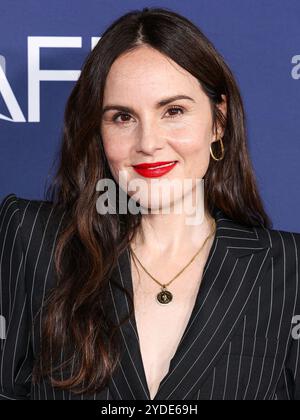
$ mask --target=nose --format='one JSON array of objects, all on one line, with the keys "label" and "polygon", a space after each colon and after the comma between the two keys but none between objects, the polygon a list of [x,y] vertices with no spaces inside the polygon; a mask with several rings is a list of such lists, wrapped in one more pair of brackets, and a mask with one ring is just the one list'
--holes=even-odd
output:
[{"label": "nose", "polygon": [[162,135],[159,131],[158,127],[157,127],[152,123],[141,125],[138,133],[138,137],[136,146],[136,150],[138,153],[142,153],[146,154],[151,155],[155,154],[156,150],[161,150],[164,146],[164,140]]}]

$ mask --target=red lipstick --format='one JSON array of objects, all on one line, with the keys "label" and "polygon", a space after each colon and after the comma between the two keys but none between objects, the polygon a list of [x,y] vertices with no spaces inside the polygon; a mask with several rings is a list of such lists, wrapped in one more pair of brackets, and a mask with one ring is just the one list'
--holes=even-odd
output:
[{"label": "red lipstick", "polygon": [[150,178],[159,177],[160,177],[169,172],[176,166],[177,162],[178,161],[171,161],[167,162],[163,162],[147,163],[143,163],[136,165],[133,166],[134,170],[139,174],[144,177]]}]

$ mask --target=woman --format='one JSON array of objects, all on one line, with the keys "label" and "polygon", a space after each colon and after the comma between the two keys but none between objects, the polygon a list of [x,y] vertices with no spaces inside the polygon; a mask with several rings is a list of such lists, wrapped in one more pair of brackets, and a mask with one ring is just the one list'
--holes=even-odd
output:
[{"label": "woman", "polygon": [[[26,200],[10,193],[3,201],[0,212],[1,298],[2,330],[0,376],[0,393],[2,399],[153,399],[157,400],[244,399],[300,399],[299,341],[292,332],[296,315],[300,314],[299,295],[299,262],[300,234],[273,230],[260,198],[247,147],[244,113],[241,97],[233,75],[220,55],[199,29],[184,17],[165,9],[155,8],[127,13],[109,27],[87,59],[66,106],[63,142],[57,174],[45,201]],[[99,192],[104,178],[119,186],[115,203],[108,199],[111,211],[102,213]],[[122,212],[113,205],[122,201],[125,192],[127,209],[139,210]],[[162,181],[169,181],[168,188],[175,186],[172,196],[164,194]],[[128,187],[140,180],[139,193]],[[184,190],[174,183],[183,185],[186,180],[192,181]],[[176,212],[190,198],[189,205]]]}]

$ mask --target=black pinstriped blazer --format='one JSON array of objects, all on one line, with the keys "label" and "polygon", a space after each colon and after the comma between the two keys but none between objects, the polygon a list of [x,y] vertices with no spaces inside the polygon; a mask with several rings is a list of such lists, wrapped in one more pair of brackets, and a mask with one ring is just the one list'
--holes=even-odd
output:
[{"label": "black pinstriped blazer", "polygon": [[[292,336],[293,317],[300,314],[299,274],[300,270],[300,234],[270,229],[245,227],[234,222],[216,208],[214,214],[217,224],[217,230],[204,271],[201,286],[187,326],[170,364],[169,371],[161,382],[154,400],[195,400],[218,399],[300,400],[300,341]],[[0,399],[43,399],[150,400],[141,356],[135,318],[122,327],[123,356],[107,387],[95,396],[77,396],[70,392],[54,389],[46,380],[34,386],[31,381],[33,362],[39,350],[40,332],[40,313],[48,289],[54,286],[53,252],[56,238],[65,216],[52,210],[51,203],[22,199],[11,194],[3,200],[0,210],[0,258],[1,316],[6,319],[6,339],[0,339]],[[128,248],[120,257],[112,277],[132,292],[130,261]],[[115,318],[122,317],[128,311],[128,301],[118,288],[110,284],[110,296]],[[37,322],[32,322],[37,313]]]}]

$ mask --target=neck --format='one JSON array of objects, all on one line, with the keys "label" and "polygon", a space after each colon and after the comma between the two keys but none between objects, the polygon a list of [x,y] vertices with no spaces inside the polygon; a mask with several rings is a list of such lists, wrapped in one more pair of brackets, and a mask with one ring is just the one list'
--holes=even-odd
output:
[{"label": "neck", "polygon": [[[131,242],[131,246],[134,251],[137,249],[147,252],[151,251],[152,256],[156,256],[166,255],[170,258],[186,254],[188,255],[200,248],[205,240],[212,232],[214,219],[204,207],[203,201],[200,201],[194,210],[194,214],[188,213],[182,211],[178,214],[173,211],[168,214],[144,214],[142,220],[140,228]],[[198,219],[197,223],[190,224],[190,221]]]}]

